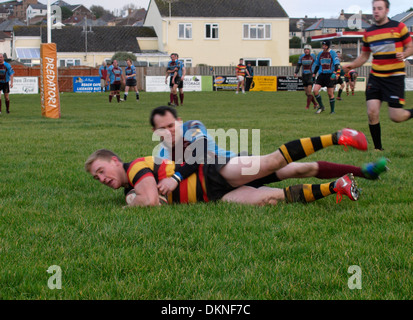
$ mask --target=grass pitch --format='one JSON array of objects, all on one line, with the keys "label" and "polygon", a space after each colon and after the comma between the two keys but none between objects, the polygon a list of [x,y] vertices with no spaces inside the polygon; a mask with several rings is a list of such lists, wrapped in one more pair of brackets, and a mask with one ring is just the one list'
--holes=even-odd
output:
[{"label": "grass pitch", "polygon": [[[81,94],[65,93],[61,95],[62,118],[57,120],[41,118],[39,95],[11,95],[11,113],[0,115],[0,299],[409,299],[413,299],[412,254],[413,179],[412,166],[413,146],[411,142],[412,121],[396,124],[388,120],[386,106],[382,106],[381,117],[384,152],[379,154],[373,151],[365,109],[364,94],[360,92],[336,103],[336,115],[329,115],[327,95],[322,93],[327,111],[319,115],[314,114],[314,110],[305,110],[305,95],[301,92],[251,92],[245,95],[229,92],[185,93],[185,106],[177,108],[183,120],[199,119],[210,129],[261,129],[261,154],[272,152],[285,142],[302,137],[331,133],[344,127],[350,127],[365,132],[370,144],[368,153],[355,150],[344,151],[342,145],[328,148],[311,155],[306,161],[322,160],[357,165],[372,161],[383,155],[391,159],[390,170],[379,181],[357,180],[363,191],[359,202],[352,202],[345,197],[341,204],[335,204],[335,195],[307,205],[298,204],[257,207],[218,203],[122,209],[124,198],[121,190],[114,191],[93,180],[83,169],[85,159],[98,148],[112,149],[125,161],[151,154],[155,145],[148,119],[152,108],[167,104],[169,93],[141,93],[141,101],[137,103],[132,94],[127,102],[109,104],[106,94]],[[61,289],[49,289],[48,282],[51,275],[45,271],[52,265],[59,265],[62,271]],[[347,269],[355,264],[362,270],[362,288],[351,290],[347,284],[351,275]],[[279,182],[278,187],[302,183],[321,183],[317,178]],[[408,106],[413,107],[413,93],[408,92],[406,98]]]}]

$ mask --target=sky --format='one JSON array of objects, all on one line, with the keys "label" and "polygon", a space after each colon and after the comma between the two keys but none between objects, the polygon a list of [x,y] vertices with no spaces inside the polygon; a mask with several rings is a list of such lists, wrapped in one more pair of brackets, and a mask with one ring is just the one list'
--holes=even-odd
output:
[{"label": "sky", "polygon": [[[279,2],[286,12],[292,18],[308,16],[310,18],[328,18],[337,17],[342,9],[344,9],[346,13],[358,13],[361,9],[363,13],[372,14],[371,6],[372,7],[371,0],[352,0],[348,1],[344,0],[279,0]],[[112,11],[115,9],[121,9],[125,6],[132,3],[139,8],[139,7],[147,9],[150,1],[148,0],[64,0],[70,4],[82,4],[89,9],[91,5],[98,5],[103,7],[107,10]],[[401,0],[390,0],[390,17],[406,11],[411,7],[413,7],[413,2],[409,6],[409,1]],[[41,3],[47,4],[47,0],[40,0]],[[56,0],[50,0],[52,4]]]}]

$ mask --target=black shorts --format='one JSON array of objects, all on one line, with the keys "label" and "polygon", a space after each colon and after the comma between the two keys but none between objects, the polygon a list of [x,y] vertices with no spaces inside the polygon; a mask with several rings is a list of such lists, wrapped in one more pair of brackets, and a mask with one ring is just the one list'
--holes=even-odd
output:
[{"label": "black shorts", "polygon": [[0,82],[0,92],[3,91],[3,93],[10,93],[10,91],[9,82]]},{"label": "black shorts", "polygon": [[375,99],[388,102],[389,106],[395,108],[403,108],[404,104],[405,92],[405,75],[398,76],[382,77],[378,77],[371,74],[368,81],[367,85],[366,94],[366,101],[370,100]]},{"label": "black shorts", "polygon": [[304,87],[311,86],[313,85],[314,81],[312,74],[303,74],[302,77],[303,85]]},{"label": "black shorts", "polygon": [[340,85],[344,83],[342,78],[340,75],[336,81],[336,84],[340,84]]},{"label": "black shorts", "polygon": [[136,79],[128,79],[127,78],[126,83],[125,85],[130,87],[134,87],[138,84],[137,83]]},{"label": "black shorts", "polygon": [[336,84],[336,80],[331,79],[332,75],[332,73],[323,73],[319,74],[316,80],[316,84],[320,85],[321,87],[334,88]]},{"label": "black shorts", "polygon": [[[181,82],[181,77],[177,75],[175,78],[175,84],[178,84],[178,89],[179,87],[180,86],[182,81]],[[173,76],[171,76],[170,79],[170,87],[172,87],[175,85],[172,82]]]},{"label": "black shorts", "polygon": [[110,91],[119,91],[121,88],[121,84],[119,83],[120,84],[113,83],[115,84],[110,84]]},{"label": "black shorts", "polygon": [[[208,199],[211,201],[215,201],[219,200],[226,194],[236,189],[236,188],[231,186],[221,175],[219,172],[225,164],[205,164],[203,170],[204,170],[204,174],[206,181],[206,186]],[[227,157],[227,161],[231,160]]]}]

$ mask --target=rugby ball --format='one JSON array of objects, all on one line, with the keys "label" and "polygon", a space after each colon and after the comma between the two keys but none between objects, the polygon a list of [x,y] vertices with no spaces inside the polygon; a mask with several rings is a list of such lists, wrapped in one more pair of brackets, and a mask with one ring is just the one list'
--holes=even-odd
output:
[{"label": "rugby ball", "polygon": [[162,195],[159,195],[159,204],[162,205],[168,204],[168,201],[166,197]]},{"label": "rugby ball", "polygon": [[126,203],[129,205],[131,205],[136,196],[136,193],[134,189],[133,189],[129,191],[126,196]]}]

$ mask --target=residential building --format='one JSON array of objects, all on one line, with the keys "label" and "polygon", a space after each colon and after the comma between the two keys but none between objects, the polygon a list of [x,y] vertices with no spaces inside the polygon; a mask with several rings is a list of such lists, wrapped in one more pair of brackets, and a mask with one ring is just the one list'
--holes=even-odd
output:
[{"label": "residential building", "polygon": [[[78,65],[95,67],[101,64],[103,60],[111,60],[111,57],[117,52],[129,52],[136,55],[140,65],[158,66],[163,65],[163,61],[168,61],[168,54],[157,51],[157,38],[154,29],[150,27],[128,27],[124,26],[120,27],[90,27],[66,26],[60,29],[53,29],[51,37],[57,48],[58,65],[61,67]],[[40,63],[40,45],[47,42],[47,32],[46,25],[40,28],[37,26],[24,26],[14,28],[12,58],[31,66]]]},{"label": "residential building", "polygon": [[408,29],[410,33],[413,33],[413,11],[409,11],[398,14],[390,19],[392,19],[404,23]]},{"label": "residential building", "polygon": [[14,6],[14,14],[13,12],[14,17],[23,21],[26,21],[26,17],[27,9],[29,5],[33,5],[38,4],[38,1],[36,0],[23,0],[19,2]]},{"label": "residential building", "polygon": [[145,17],[144,26],[152,26],[155,30],[158,37],[158,47],[159,51],[171,53],[176,51],[187,66],[195,66],[204,64],[217,66],[236,65],[241,57],[255,65],[272,66],[289,66],[289,19],[287,14],[278,2],[273,0],[258,0],[254,1],[248,0],[187,0],[173,1],[151,0]]},{"label": "residential building", "polygon": [[38,16],[46,16],[47,14],[47,5],[41,4],[31,4],[27,7],[26,14],[26,19],[29,20],[30,20]]}]

